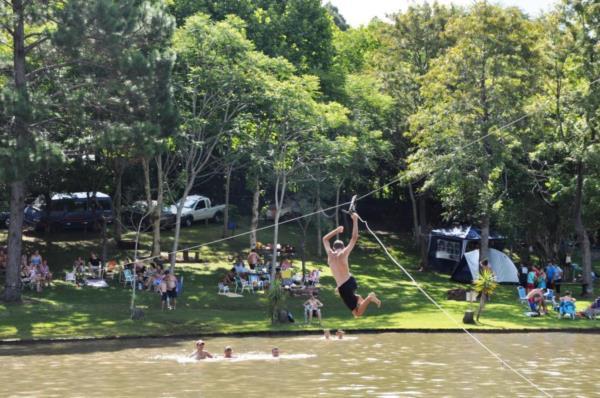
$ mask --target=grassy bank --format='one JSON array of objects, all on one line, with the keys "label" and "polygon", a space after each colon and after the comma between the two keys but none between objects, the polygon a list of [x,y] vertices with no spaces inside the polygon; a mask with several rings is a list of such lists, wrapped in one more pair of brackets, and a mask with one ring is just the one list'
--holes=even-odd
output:
[{"label": "grassy bank", "polygon": [[[23,305],[0,304],[0,339],[32,339],[145,335],[160,335],[302,330],[319,329],[316,321],[312,327],[303,325],[302,298],[288,298],[288,307],[297,319],[297,323],[286,325],[272,325],[266,314],[266,297],[264,293],[246,294],[243,298],[230,298],[217,294],[217,284],[230,266],[228,258],[246,247],[248,238],[244,236],[201,249],[202,263],[178,263],[177,273],[184,276],[185,286],[176,311],[161,311],[159,295],[141,291],[137,295],[137,305],[143,308],[146,317],[141,321],[129,320],[129,308],[131,289],[124,288],[115,281],[106,289],[80,288],[58,281],[50,288],[41,293],[25,291]],[[323,309],[324,322],[322,327],[352,329],[452,329],[459,326],[447,318],[426,299],[376,245],[363,234],[360,243],[351,257],[352,271],[359,283],[359,291],[364,294],[374,290],[383,301],[382,309],[370,308],[366,316],[357,320],[353,318],[334,291],[335,283],[323,260],[313,255],[307,265],[309,270],[317,266],[322,271],[320,300],[326,305]],[[524,316],[525,307],[518,303],[515,286],[501,286],[487,306],[480,323],[473,329],[489,329],[600,328],[600,321],[576,320],[558,320],[555,315],[533,318]],[[472,304],[446,300],[446,293],[450,288],[465,286],[451,282],[446,275],[416,272],[415,257],[406,237],[389,234],[383,234],[384,241],[430,295],[436,299],[454,318],[460,321],[464,312]],[[91,249],[99,251],[99,236],[65,233],[46,240],[30,236],[25,243],[28,250],[37,248],[48,257],[55,273],[62,276],[61,268],[69,268],[74,256],[86,254]],[[221,238],[220,226],[201,224],[184,230],[183,243],[186,247]],[[283,241],[298,245],[299,238],[297,225],[291,224],[283,227]],[[132,253],[117,251],[111,246],[111,257],[123,258]],[[316,239],[311,233],[310,252],[315,253]],[[165,237],[163,249],[170,248],[170,237]],[[267,242],[270,236],[265,232],[258,238]],[[576,304],[580,310],[590,302],[581,301]],[[298,259],[294,265],[300,266]]]}]

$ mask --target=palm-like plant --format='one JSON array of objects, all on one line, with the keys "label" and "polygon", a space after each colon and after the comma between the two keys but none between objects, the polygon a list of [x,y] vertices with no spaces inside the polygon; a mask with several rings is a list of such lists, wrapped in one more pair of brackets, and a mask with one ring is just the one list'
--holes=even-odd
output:
[{"label": "palm-like plant", "polygon": [[480,274],[478,279],[475,281],[474,290],[480,294],[480,299],[479,308],[477,313],[476,320],[479,321],[480,314],[481,314],[484,308],[486,299],[491,296],[498,285],[495,279],[495,275],[489,270],[483,270]]},{"label": "palm-like plant", "polygon": [[281,284],[280,280],[275,280],[271,285],[268,292],[269,308],[269,314],[273,323],[280,318],[280,312],[284,309],[286,296]]}]

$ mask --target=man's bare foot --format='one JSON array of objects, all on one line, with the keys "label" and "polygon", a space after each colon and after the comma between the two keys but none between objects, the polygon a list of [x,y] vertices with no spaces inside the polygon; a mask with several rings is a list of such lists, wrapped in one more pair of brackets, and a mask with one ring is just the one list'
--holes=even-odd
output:
[{"label": "man's bare foot", "polygon": [[379,309],[381,306],[381,300],[379,300],[374,292],[370,292],[368,296],[377,306]]}]

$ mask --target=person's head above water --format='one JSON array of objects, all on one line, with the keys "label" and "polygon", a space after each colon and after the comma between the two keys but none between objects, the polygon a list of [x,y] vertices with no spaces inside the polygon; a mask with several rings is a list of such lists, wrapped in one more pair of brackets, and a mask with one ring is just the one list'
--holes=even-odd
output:
[{"label": "person's head above water", "polygon": [[333,246],[332,246],[334,250],[343,250],[345,246],[343,242],[344,241],[339,240],[335,240],[337,241],[334,241]]},{"label": "person's head above water", "polygon": [[203,348],[205,344],[203,340],[197,340],[195,344],[197,348]]},{"label": "person's head above water", "polygon": [[224,350],[224,357],[227,358],[232,358],[232,353],[233,351],[231,346],[226,346]]},{"label": "person's head above water", "polygon": [[279,357],[279,351],[278,347],[273,347],[272,350],[272,356],[275,357]]}]

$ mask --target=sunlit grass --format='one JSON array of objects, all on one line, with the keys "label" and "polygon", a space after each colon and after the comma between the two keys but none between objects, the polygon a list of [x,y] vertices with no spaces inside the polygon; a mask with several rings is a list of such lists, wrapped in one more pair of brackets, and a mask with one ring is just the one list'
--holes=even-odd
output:
[{"label": "sunlit grass", "polygon": [[[387,257],[375,242],[363,235],[351,258],[351,268],[359,283],[359,292],[364,295],[374,290],[383,301],[381,309],[371,308],[362,319],[354,319],[337,296],[334,280],[322,257],[316,257],[316,234],[309,233],[307,269],[319,268],[321,272],[321,301],[326,305],[323,309],[324,325],[303,325],[302,298],[288,298],[288,307],[297,320],[294,324],[272,325],[267,316],[267,300],[263,293],[247,294],[242,298],[228,298],[217,294],[217,284],[231,264],[231,258],[248,247],[248,236],[200,248],[201,263],[177,263],[177,273],[184,276],[184,295],[178,299],[177,311],[161,311],[159,295],[147,292],[138,292],[135,304],[145,312],[145,318],[136,322],[129,319],[130,289],[125,289],[115,281],[106,289],[78,288],[73,285],[57,280],[53,287],[40,293],[26,289],[22,305],[0,304],[0,338],[11,339],[94,337],[135,335],[139,336],[158,335],[261,332],[266,331],[298,331],[324,328],[363,329],[453,329],[461,327],[464,310],[477,307],[470,303],[446,300],[446,294],[449,289],[466,286],[452,283],[446,275],[416,272],[416,259],[408,237],[389,234],[382,238],[394,254],[422,286],[450,315],[451,320],[426,299],[406,276]],[[474,330],[494,329],[599,328],[600,322],[583,320],[558,320],[554,315],[530,319],[524,315],[526,308],[518,302],[515,286],[500,286],[485,309],[478,326],[468,326]],[[58,280],[64,276],[62,268],[70,268],[74,258],[79,255],[87,256],[90,250],[100,251],[100,237],[92,234],[64,233],[45,240],[41,237],[26,236],[25,250],[39,249],[49,260]],[[219,239],[222,226],[199,224],[183,230],[181,248]],[[282,226],[282,242],[298,243],[300,238],[296,224]],[[122,260],[133,256],[131,252],[118,251],[112,244],[109,249],[109,257]],[[163,241],[163,250],[170,249],[171,236],[166,232]],[[262,242],[270,241],[269,230],[258,234]],[[147,251],[150,235],[142,236],[142,247]],[[590,302],[578,300],[577,309],[584,309]]]}]

